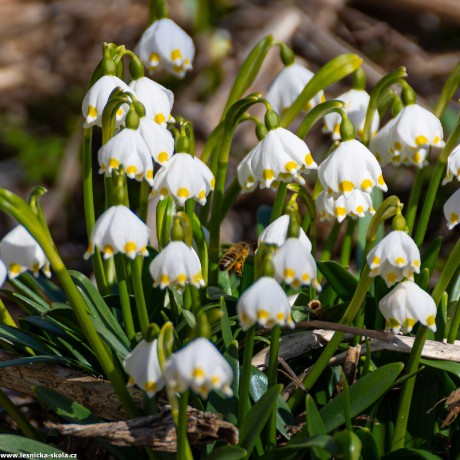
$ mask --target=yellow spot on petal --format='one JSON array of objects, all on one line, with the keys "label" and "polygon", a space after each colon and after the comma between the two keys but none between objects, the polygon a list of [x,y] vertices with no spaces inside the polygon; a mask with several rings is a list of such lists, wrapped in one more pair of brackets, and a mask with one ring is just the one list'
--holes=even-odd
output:
[{"label": "yellow spot on petal", "polygon": [[113,252],[113,247],[110,245],[108,244],[103,247],[103,252],[106,254],[113,254],[114,250]]},{"label": "yellow spot on petal", "polygon": [[412,329],[416,322],[416,320],[412,318],[406,318],[404,321],[403,325],[408,329]]},{"label": "yellow spot on petal", "polygon": [[265,180],[269,180],[274,178],[275,176],[275,174],[273,170],[269,169],[264,169],[262,173],[263,179]]},{"label": "yellow spot on petal", "polygon": [[127,175],[135,175],[137,171],[137,170],[136,166],[132,165],[131,165],[127,167],[126,170]]},{"label": "yellow spot on petal", "polygon": [[174,49],[171,53],[171,60],[174,61],[178,59],[182,59],[182,55],[180,50],[178,49]]},{"label": "yellow spot on petal", "polygon": [[214,386],[218,386],[220,382],[220,378],[217,376],[212,376],[211,379],[211,384]]},{"label": "yellow spot on petal", "polygon": [[153,179],[153,174],[154,176],[153,170],[147,170],[146,173],[146,179]]},{"label": "yellow spot on petal", "polygon": [[323,93],[320,98],[320,101],[321,103],[326,101],[325,95]]},{"label": "yellow spot on petal", "polygon": [[337,216],[345,216],[346,214],[346,208],[341,207],[337,207],[335,210],[336,217]]},{"label": "yellow spot on petal", "polygon": [[395,263],[398,265],[404,265],[405,263],[405,258],[400,256],[396,258]]},{"label": "yellow spot on petal", "polygon": [[128,254],[136,251],[137,247],[136,243],[132,242],[127,242],[124,247],[126,255],[127,254]]},{"label": "yellow spot on petal", "polygon": [[114,169],[118,169],[120,165],[120,164],[119,160],[115,159],[116,158],[111,158],[109,162],[109,168]]},{"label": "yellow spot on petal", "polygon": [[177,196],[183,198],[188,198],[190,193],[189,194],[189,190],[186,188],[179,188],[177,192]]},{"label": "yellow spot on petal", "polygon": [[194,284],[199,284],[203,279],[202,273],[200,272],[195,275],[194,274],[193,280]]},{"label": "yellow spot on petal", "polygon": [[304,160],[306,164],[306,165],[311,166],[314,162],[314,160],[311,154],[312,153],[308,153],[307,155],[306,153]]},{"label": "yellow spot on petal", "polygon": [[290,161],[285,164],[285,169],[290,172],[298,168],[298,164],[297,163],[293,161]]},{"label": "yellow spot on petal", "polygon": [[394,145],[394,149],[398,151],[401,151],[402,147],[401,143],[397,142],[395,142]]},{"label": "yellow spot on petal", "polygon": [[378,178],[378,184],[384,186],[382,185],[386,185],[385,184],[384,180],[383,175],[380,175]]},{"label": "yellow spot on petal", "polygon": [[435,325],[435,317],[434,315],[430,315],[426,320],[426,322],[428,326],[432,326]]},{"label": "yellow spot on petal", "polygon": [[413,155],[412,156],[412,160],[414,163],[419,164],[421,161],[421,154],[418,152],[417,152]]},{"label": "yellow spot on petal", "polygon": [[438,136],[436,136],[433,141],[434,145],[435,144],[439,143],[440,139],[440,137]]},{"label": "yellow spot on petal", "polygon": [[363,206],[359,205],[360,206],[357,206],[355,211],[356,211],[357,214],[361,214],[365,211],[364,210]]},{"label": "yellow spot on petal", "polygon": [[333,133],[338,134],[340,134],[340,126],[337,122],[337,124],[335,124],[333,129]]},{"label": "yellow spot on petal", "polygon": [[361,184],[361,188],[364,190],[369,190],[367,189],[372,188],[373,183],[372,182],[370,179],[364,179]]},{"label": "yellow spot on petal", "polygon": [[185,283],[187,279],[187,278],[186,274],[179,274],[177,277],[177,282],[180,284],[185,284]]},{"label": "yellow spot on petal", "polygon": [[[214,178],[210,180],[210,183],[211,189],[214,189],[215,185],[215,178]],[[255,180],[253,176],[251,174],[248,178],[248,180],[253,181]]]},{"label": "yellow spot on petal", "polygon": [[120,109],[119,107],[116,113],[116,116],[121,117],[123,114],[123,110],[120,106]]},{"label": "yellow spot on petal", "polygon": [[283,312],[279,312],[278,314],[277,312],[276,319],[280,322],[285,320],[285,314]]},{"label": "yellow spot on petal", "polygon": [[241,322],[246,323],[248,323],[250,320],[249,316],[246,312],[242,312],[240,316],[241,318]]},{"label": "yellow spot on petal", "polygon": [[145,391],[150,392],[156,392],[157,390],[157,385],[156,383],[152,381],[147,381],[145,385]]},{"label": "yellow spot on petal", "polygon": [[168,189],[165,187],[164,187],[160,189],[160,193],[163,197],[164,196],[168,195]]},{"label": "yellow spot on petal", "polygon": [[417,146],[421,146],[427,144],[428,142],[428,138],[422,135],[420,135],[415,138],[415,142]]},{"label": "yellow spot on petal", "polygon": [[293,278],[295,275],[295,271],[293,269],[287,268],[284,271],[284,278]]},{"label": "yellow spot on petal", "polygon": [[302,276],[302,281],[307,282],[311,281],[310,280],[310,275],[308,273],[304,273]]},{"label": "yellow spot on petal", "polygon": [[457,223],[459,221],[459,217],[457,213],[451,213],[450,218],[450,222],[453,223]]},{"label": "yellow spot on petal", "polygon": [[93,106],[88,106],[88,109],[87,116],[91,118],[96,118],[97,116],[97,109]]},{"label": "yellow spot on petal", "polygon": [[261,309],[257,311],[257,319],[260,320],[265,320],[269,318],[270,316],[269,312],[265,310]]},{"label": "yellow spot on petal", "polygon": [[169,285],[170,281],[169,276],[166,274],[162,274],[161,277],[161,284],[164,285]]},{"label": "yellow spot on petal", "polygon": [[185,60],[184,58],[184,66],[186,66],[190,65],[190,61],[187,57]]},{"label": "yellow spot on petal", "polygon": [[372,262],[372,265],[376,266],[380,265],[381,261],[381,259],[377,256],[375,256]]},{"label": "yellow spot on petal", "polygon": [[21,272],[21,266],[18,264],[14,264],[14,263],[9,266],[9,272],[14,275],[19,275]]},{"label": "yellow spot on petal", "polygon": [[362,138],[362,137],[364,133],[363,129],[359,129],[357,133],[357,136],[361,138]]},{"label": "yellow spot on petal", "polygon": [[198,198],[201,200],[205,198],[206,196],[205,191],[203,190],[201,190],[198,195]]},{"label": "yellow spot on petal", "polygon": [[159,153],[157,159],[158,162],[162,163],[168,160],[169,156],[169,154],[167,152],[163,151]]},{"label": "yellow spot on petal", "polygon": [[415,267],[419,267],[420,265],[420,261],[418,260],[414,260],[413,262],[413,266]]},{"label": "yellow spot on petal", "polygon": [[350,181],[344,181],[339,184],[339,189],[342,193],[349,192],[353,191],[354,187],[354,183]]},{"label": "yellow spot on petal", "polygon": [[149,57],[150,64],[156,66],[159,62],[160,59],[158,54],[156,53],[151,53]]},{"label": "yellow spot on petal", "polygon": [[396,274],[392,272],[391,272],[386,275],[386,280],[391,283],[394,283],[396,279]]},{"label": "yellow spot on petal", "polygon": [[401,326],[400,325],[399,321],[394,318],[389,318],[387,321],[387,325],[388,325],[392,328],[397,327]]},{"label": "yellow spot on petal", "polygon": [[129,386],[134,385],[135,381],[133,377],[133,376],[130,375],[128,380],[128,384]]},{"label": "yellow spot on petal", "polygon": [[200,367],[198,367],[194,369],[192,374],[193,378],[203,378],[205,375],[205,371]]},{"label": "yellow spot on petal", "polygon": [[163,124],[165,121],[165,115],[163,113],[159,113],[155,115],[154,120],[155,122],[159,124]]},{"label": "yellow spot on petal", "polygon": [[312,107],[312,105],[310,101],[306,103],[305,108],[304,110],[307,111],[311,109]]}]

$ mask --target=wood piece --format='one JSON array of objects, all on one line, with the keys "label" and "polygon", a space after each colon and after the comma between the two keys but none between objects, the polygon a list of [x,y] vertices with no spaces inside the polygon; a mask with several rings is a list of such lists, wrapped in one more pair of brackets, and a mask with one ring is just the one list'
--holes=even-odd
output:
[{"label": "wood piece", "polygon": [[[84,425],[76,424],[56,424],[49,422],[45,422],[46,427],[58,430],[61,435],[85,438],[92,438],[97,437],[105,439],[114,445],[125,446],[147,446],[157,450],[176,452],[177,441],[176,430],[170,410],[165,410],[155,415],[117,422]],[[188,407],[188,423],[187,436],[191,446],[202,447],[207,444],[217,441],[222,441],[235,446],[238,442],[238,429],[232,424],[222,420],[214,414],[199,411],[190,407]]]},{"label": "wood piece", "polygon": [[[117,420],[127,418],[127,415],[121,406],[117,396],[109,381],[99,378],[92,377],[80,371],[72,370],[59,365],[46,363],[48,364],[34,364],[8,367],[0,369],[0,386],[9,389],[30,395],[34,395],[32,387],[39,385],[52,389],[84,406],[96,415],[108,420]],[[141,390],[131,387],[129,391],[138,407],[142,404],[143,394]],[[19,358],[14,354],[0,350],[0,362]]]}]

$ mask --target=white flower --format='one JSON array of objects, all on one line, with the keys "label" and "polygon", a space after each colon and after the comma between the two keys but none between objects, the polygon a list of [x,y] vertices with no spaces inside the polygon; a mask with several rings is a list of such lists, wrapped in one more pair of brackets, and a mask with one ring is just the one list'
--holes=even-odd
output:
[{"label": "white flower", "polygon": [[139,124],[138,131],[145,142],[149,151],[154,160],[159,164],[163,164],[172,156],[174,149],[174,139],[170,131],[146,117],[141,117],[139,120]]},{"label": "white flower", "polygon": [[98,159],[100,167],[99,173],[104,173],[108,177],[112,176],[112,171],[123,167],[127,177],[141,181],[144,179],[151,185],[153,185],[153,161],[148,147],[139,130],[127,128],[121,131],[113,137],[98,150]]},{"label": "white flower", "polygon": [[397,164],[403,163],[408,164],[414,164],[420,168],[423,167],[428,150],[430,146],[442,147],[445,145],[443,141],[443,131],[442,126],[438,118],[430,112],[417,104],[412,104],[403,108],[398,115],[384,126],[370,142],[370,148],[378,158],[382,160],[383,164],[390,162]]},{"label": "white flower", "polygon": [[175,392],[182,393],[190,388],[205,399],[212,390],[220,390],[228,397],[234,395],[230,387],[233,380],[233,372],[230,365],[211,342],[204,338],[197,338],[175,353],[172,354],[166,363],[165,375],[168,386]]},{"label": "white flower", "polygon": [[15,278],[27,270],[32,270],[35,276],[38,276],[40,268],[47,277],[51,277],[50,268],[50,264],[41,248],[35,240],[23,226],[19,225],[14,228],[4,237],[0,243],[0,256],[8,270],[8,275],[11,280]]},{"label": "white flower", "polygon": [[206,202],[206,198],[209,192],[214,189],[215,180],[211,171],[201,160],[186,153],[176,153],[162,166],[155,176],[152,187],[152,196],[160,195],[160,200],[170,195],[173,197],[177,205],[184,206],[187,199],[192,198],[196,198],[203,206]]},{"label": "white flower", "polygon": [[173,21],[167,17],[153,22],[151,26],[144,32],[139,43],[136,47],[135,51],[150,71],[162,68],[175,75],[182,78],[188,70],[192,69],[192,64],[195,52],[195,48],[192,40],[188,34]]},{"label": "white flower", "polygon": [[379,301],[379,309],[386,320],[386,328],[391,330],[397,334],[401,329],[403,333],[410,332],[417,321],[419,321],[424,325],[428,326],[432,331],[436,332],[436,325],[435,321],[436,311],[436,305],[432,297],[412,281],[407,280],[400,283]]},{"label": "white flower", "polygon": [[199,288],[205,285],[202,273],[201,263],[194,249],[188,246],[183,241],[171,241],[152,261],[149,268],[155,287],[160,286],[161,290],[167,287],[176,287],[180,290],[184,289],[187,283]]},{"label": "white flower", "polygon": [[448,223],[447,223],[449,230],[456,226],[460,221],[460,188],[447,200],[443,207],[444,213]]},{"label": "white flower", "polygon": [[[279,247],[283,245],[286,240],[289,226],[290,219],[288,215],[283,215],[274,221],[263,230],[258,239],[258,247],[263,243],[270,245],[275,245]],[[311,242],[301,227],[299,227],[298,239],[306,248],[307,252],[311,252],[312,248]]]},{"label": "white flower", "polygon": [[460,181],[460,145],[458,145],[450,154],[447,160],[446,175],[442,183],[444,185],[449,182],[455,177]]},{"label": "white flower", "polygon": [[[301,65],[294,63],[282,69],[272,82],[268,90],[267,99],[278,114],[282,114],[283,111],[292,105],[304,88],[314,75],[313,73]],[[321,102],[325,101],[324,93],[321,89],[306,105],[305,110],[309,110]]]},{"label": "white flower", "polygon": [[317,208],[321,221],[328,220],[332,220],[336,219],[340,223],[348,216],[354,219],[365,217],[365,213],[368,212],[372,215],[376,213],[372,204],[371,196],[367,193],[360,191],[362,190],[354,189],[349,196],[341,195],[336,198],[327,195],[326,191],[321,192],[316,199]]},{"label": "white flower", "polygon": [[370,193],[375,186],[387,192],[387,187],[384,181],[381,168],[377,160],[367,148],[357,140],[348,140],[340,143],[327,159],[322,162],[318,169],[318,177],[323,187],[329,195],[336,197],[342,194],[348,197],[352,191],[356,189]]},{"label": "white flower", "polygon": [[253,149],[248,154],[242,161],[238,167],[238,178],[244,192],[253,191],[259,181],[261,188],[269,188],[274,181],[292,182],[293,180],[301,184],[306,184],[300,173],[306,173],[311,169],[317,169],[317,165],[314,160],[306,143],[288,130],[279,127],[269,131],[263,140]]},{"label": "white flower", "polygon": [[241,327],[246,330],[258,322],[263,328],[271,328],[276,325],[285,326],[293,328],[294,325],[291,314],[291,310],[288,297],[275,279],[270,277],[261,277],[246,290],[241,296],[237,304],[237,310]]},{"label": "white flower", "polygon": [[404,278],[408,278],[412,280],[414,273],[419,273],[420,269],[420,253],[418,247],[410,236],[403,231],[395,231],[391,232],[376,245],[369,253],[367,257],[367,261],[371,269],[370,276],[373,277],[381,275],[389,287]]},{"label": "white flower", "polygon": [[288,238],[275,254],[273,258],[273,262],[275,269],[275,274],[276,278],[279,282],[283,281],[296,289],[302,285],[312,285],[316,290],[321,291],[321,286],[317,279],[317,270],[316,263],[313,257],[302,242],[296,238]]},{"label": "white flower", "polygon": [[92,232],[89,245],[84,257],[87,260],[94,252],[97,247],[104,255],[104,259],[108,259],[117,253],[123,253],[133,260],[137,255],[148,256],[147,246],[149,241],[150,230],[128,207],[121,205],[117,205],[109,208],[98,218]]},{"label": "white flower", "polygon": [[123,364],[125,370],[129,376],[128,386],[136,385],[145,391],[150,398],[157,392],[162,389],[165,383],[165,379],[162,375],[158,357],[158,340],[154,340],[148,343],[146,340],[141,340],[132,351],[125,359]]},{"label": "white flower", "polygon": [[173,123],[174,119],[171,115],[171,112],[174,101],[174,96],[173,92],[147,77],[143,77],[130,82],[129,86],[134,92],[139,101],[143,104],[146,112],[146,116],[164,127],[166,127],[168,121]]},{"label": "white flower", "polygon": [[8,270],[6,266],[2,260],[0,260],[0,287],[4,284],[8,275]]},{"label": "white flower", "polygon": [[[349,119],[355,128],[358,137],[362,137],[370,95],[364,90],[352,89],[335,98],[341,101],[346,105],[343,108]],[[322,132],[332,133],[332,138],[336,140],[340,139],[340,130],[341,116],[337,113],[329,113],[324,117],[325,125]],[[379,116],[377,111],[375,111],[372,123],[372,133],[377,131],[379,123]]]},{"label": "white flower", "polygon": [[[82,112],[85,119],[84,128],[88,128],[95,125],[102,127],[102,117],[103,111],[113,90],[118,87],[125,91],[130,91],[128,85],[119,78],[113,75],[105,75],[95,82],[85,96],[82,105]],[[116,116],[116,122],[121,122],[126,114],[129,108],[127,104],[123,104],[117,111]]]}]

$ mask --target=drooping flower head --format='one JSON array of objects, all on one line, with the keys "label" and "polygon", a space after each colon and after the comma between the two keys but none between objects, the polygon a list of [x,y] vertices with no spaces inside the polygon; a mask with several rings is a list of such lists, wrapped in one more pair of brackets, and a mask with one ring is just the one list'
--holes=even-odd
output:
[{"label": "drooping flower head", "polygon": [[[113,90],[118,87],[125,91],[129,91],[128,85],[119,78],[113,75],[105,75],[96,81],[86,94],[82,103],[82,112],[85,119],[84,128],[88,128],[95,125],[102,127],[102,116],[104,109]],[[124,104],[117,110],[116,117],[116,122],[120,123],[125,116],[128,110],[128,105]]]},{"label": "drooping flower head", "polygon": [[283,290],[275,279],[270,277],[265,276],[260,278],[245,291],[241,296],[237,304],[237,310],[241,326],[245,331],[257,323],[266,328],[271,328],[276,325],[285,326],[293,328],[294,324],[291,314],[291,309],[288,298]]},{"label": "drooping flower head", "polygon": [[177,205],[184,206],[187,199],[192,198],[197,199],[200,204],[204,205],[209,192],[214,189],[215,179],[211,171],[201,160],[186,153],[176,153],[162,166],[155,176],[152,187],[152,196],[160,195],[160,200],[170,195],[173,197]]},{"label": "drooping flower head", "polygon": [[310,252],[300,240],[296,238],[288,238],[278,250],[273,257],[273,262],[275,269],[275,277],[279,282],[283,281],[294,288],[298,288],[303,285],[307,286],[312,285],[317,291],[321,291],[321,286],[317,279],[317,270],[316,263]]},{"label": "drooping flower head", "polygon": [[364,192],[355,188],[349,196],[341,195],[336,198],[330,196],[324,191],[321,192],[316,199],[317,208],[321,221],[328,220],[336,220],[340,223],[348,216],[354,219],[365,217],[367,211],[371,215],[375,214],[370,194]]},{"label": "drooping flower head", "polygon": [[301,184],[306,183],[300,173],[307,173],[313,169],[317,169],[317,164],[315,163],[308,147],[304,141],[286,129],[279,127],[269,131],[262,141],[243,159],[238,167],[238,179],[244,192],[249,192],[254,190],[260,181],[260,188],[268,188],[278,181],[289,182],[295,181]]},{"label": "drooping flower head", "polygon": [[168,72],[182,78],[187,71],[191,69],[195,52],[195,48],[192,40],[188,34],[173,21],[168,18],[163,18],[153,22],[146,30],[143,34],[135,50],[147,68],[151,71],[158,69],[164,69]]},{"label": "drooping flower head", "polygon": [[449,198],[444,205],[443,209],[445,217],[446,217],[447,223],[449,230],[456,226],[460,221],[460,188],[451,196]]},{"label": "drooping flower head", "polygon": [[160,286],[161,290],[167,287],[176,287],[180,290],[184,289],[187,283],[199,288],[204,286],[205,284],[202,274],[202,270],[200,261],[194,249],[188,246],[182,241],[171,241],[152,261],[149,268],[155,287]]},{"label": "drooping flower head", "polygon": [[138,130],[148,149],[154,161],[162,165],[173,155],[174,149],[174,139],[170,131],[145,116],[140,118]]},{"label": "drooping flower head", "polygon": [[84,256],[87,260],[94,252],[97,247],[103,254],[104,259],[107,259],[118,253],[126,254],[129,258],[134,259],[137,255],[148,256],[147,246],[149,241],[150,230],[128,207],[121,205],[117,205],[109,208],[98,218],[92,232],[89,245]]},{"label": "drooping flower head", "polygon": [[436,305],[432,297],[412,281],[407,280],[400,283],[379,301],[379,309],[386,320],[386,329],[391,329],[394,333],[398,333],[401,329],[403,333],[410,332],[417,321],[419,321],[424,325],[428,326],[432,331],[436,332],[436,325],[435,321],[436,311]]},{"label": "drooping flower head", "polygon": [[9,232],[0,242],[0,257],[7,268],[9,278],[14,279],[22,273],[30,269],[37,277],[41,268],[46,277],[51,277],[50,264],[43,251],[35,240],[23,226],[18,225]]},{"label": "drooping flower head", "polygon": [[128,177],[140,181],[144,179],[151,185],[153,185],[153,160],[147,145],[139,130],[137,129],[126,128],[118,133],[99,149],[98,154],[98,159],[100,167],[99,173],[103,173],[108,177],[112,176],[112,170],[118,170],[122,167]]},{"label": "drooping flower head", "polygon": [[165,380],[161,372],[158,356],[158,340],[149,341],[141,340],[132,351],[125,359],[123,364],[125,370],[129,376],[128,386],[136,385],[145,391],[150,398],[163,388]]},{"label": "drooping flower head", "polygon": [[323,187],[329,195],[336,197],[343,194],[347,197],[351,195],[352,191],[356,189],[369,193],[376,186],[384,191],[388,191],[382,175],[382,170],[378,162],[374,156],[363,144],[356,140],[352,139],[341,142],[328,158],[322,162],[318,169],[318,177]]},{"label": "drooping flower head", "polygon": [[442,125],[436,116],[422,107],[416,104],[411,104],[404,107],[397,116],[388,122],[376,135],[370,142],[370,149],[382,164],[392,163],[397,165],[402,163],[415,165],[421,168],[425,164],[425,160],[430,146],[435,146],[440,148],[444,146]]},{"label": "drooping flower head", "polygon": [[[297,98],[304,88],[315,74],[299,64],[294,63],[283,68],[271,83],[266,97],[276,112],[281,115],[286,108],[290,107]],[[306,105],[305,110],[309,110],[321,102],[325,102],[324,92],[320,90]]]},{"label": "drooping flower head", "polygon": [[380,275],[389,287],[401,280],[405,278],[413,280],[414,273],[420,273],[420,253],[418,247],[409,235],[403,231],[394,230],[379,242],[369,253],[367,257],[367,261],[371,269],[370,276],[373,277]]},{"label": "drooping flower head", "polygon": [[[269,245],[274,245],[279,247],[283,245],[287,238],[288,231],[290,219],[289,215],[283,215],[275,220],[263,230],[259,237],[258,242],[258,247],[263,243]],[[311,243],[308,237],[304,231],[300,226],[299,228],[298,239],[306,248],[307,252],[311,253],[312,249]]]},{"label": "drooping flower head", "polygon": [[[362,137],[366,115],[370,97],[368,93],[362,89],[352,89],[335,98],[341,101],[345,104],[343,108],[344,111],[353,125],[358,136],[358,137]],[[324,118],[325,125],[322,132],[331,133],[334,141],[340,139],[340,130],[341,116],[337,113],[329,113]],[[372,120],[372,133],[377,131],[379,123],[379,116],[377,111],[376,111]]]},{"label": "drooping flower head", "polygon": [[230,366],[214,345],[208,339],[202,338],[197,338],[181,349],[170,356],[166,363],[165,373],[167,384],[174,392],[181,393],[191,388],[195,392],[206,398],[211,391],[218,390],[222,391],[225,395],[231,397],[233,393],[230,387],[233,380],[233,372]]},{"label": "drooping flower head", "polygon": [[449,156],[447,160],[446,175],[442,183],[444,185],[447,183],[452,181],[453,177],[456,177],[460,182],[460,144],[454,149],[453,149]]}]

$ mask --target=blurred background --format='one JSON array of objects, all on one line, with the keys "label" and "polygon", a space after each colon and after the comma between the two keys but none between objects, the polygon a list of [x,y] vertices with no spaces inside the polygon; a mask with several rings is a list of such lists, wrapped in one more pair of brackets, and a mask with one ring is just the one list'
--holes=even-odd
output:
[{"label": "blurred background", "polygon": [[[101,58],[102,42],[112,42],[133,49],[147,25],[148,7],[146,0],[0,0],[0,186],[14,191],[26,198],[33,186],[44,185],[50,190],[43,200],[43,206],[60,250],[70,267],[85,271],[82,258],[87,242],[83,217],[79,155],[82,132],[81,103],[93,70]],[[369,90],[386,73],[401,65],[407,66],[408,81],[418,93],[418,102],[427,107],[433,107],[449,74],[460,60],[460,0],[363,0],[359,1],[329,0],[268,1],[260,0],[175,0],[170,2],[171,17],[193,36],[197,49],[193,70],[183,81],[160,76],[153,77],[175,92],[176,101],[172,112],[191,120],[195,127],[198,155],[207,137],[220,118],[230,88],[241,63],[255,43],[268,33],[291,45],[312,72],[338,54],[353,52],[363,57]],[[224,241],[257,241],[255,229],[257,209],[273,203],[274,194],[264,190],[241,196],[225,223]],[[454,182],[441,189],[436,205],[436,216],[431,222],[429,230],[433,236],[441,235],[452,241],[458,238],[458,229],[448,233],[441,206],[459,185]],[[391,191],[406,199],[415,172],[413,168],[388,166],[384,174]],[[252,89],[264,93],[272,78],[282,67],[278,52],[275,48],[270,53]],[[257,141],[253,129],[247,125],[239,129],[233,147],[231,170]],[[330,145],[330,139],[322,134],[318,125],[309,136],[307,142],[317,162]],[[458,104],[454,100],[442,121],[448,132],[457,119]],[[326,90],[326,98],[333,98],[350,87],[351,79]],[[14,224],[4,215],[0,215],[0,237]],[[324,224],[319,231],[320,243],[330,224]],[[96,133],[95,152],[100,141]]]}]

